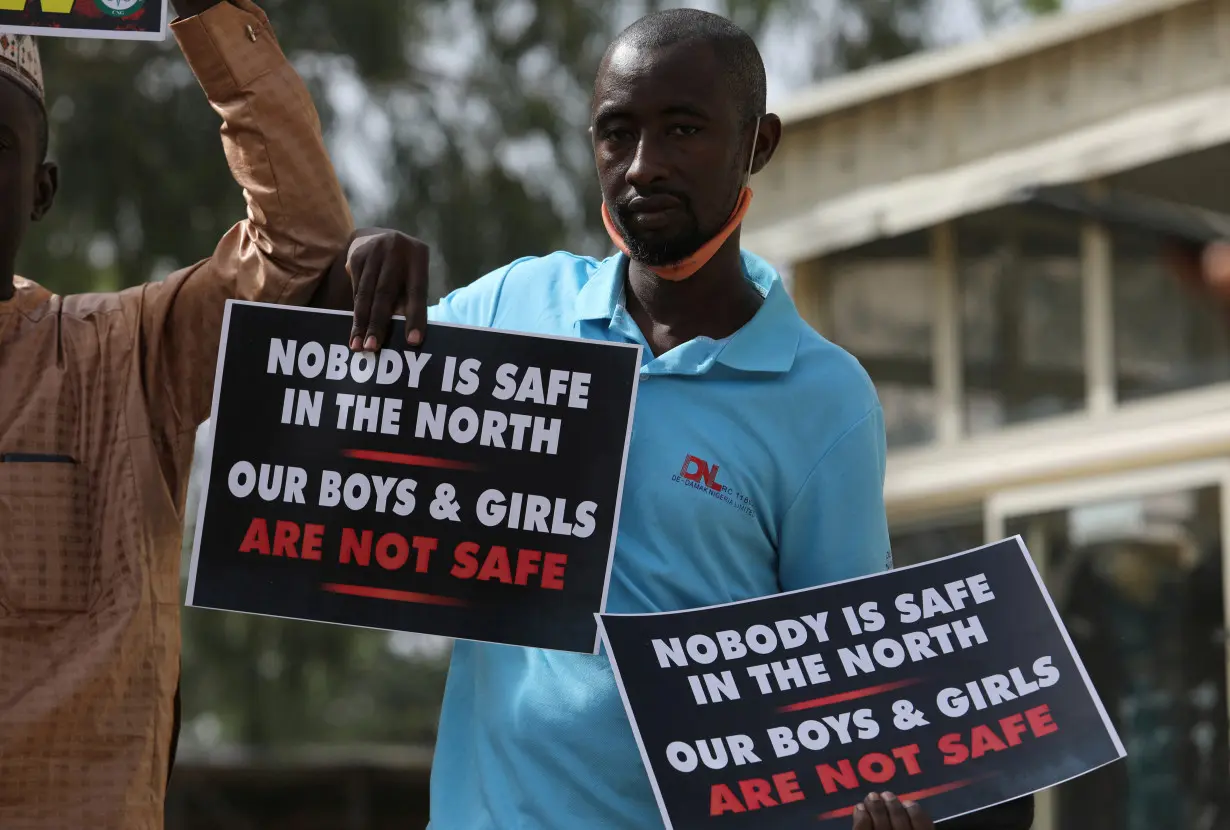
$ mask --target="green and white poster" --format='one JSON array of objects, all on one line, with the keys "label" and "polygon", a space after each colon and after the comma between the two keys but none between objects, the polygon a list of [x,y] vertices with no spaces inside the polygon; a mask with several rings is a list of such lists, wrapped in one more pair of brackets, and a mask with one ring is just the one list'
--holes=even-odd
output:
[{"label": "green and white poster", "polygon": [[168,18],[167,0],[0,0],[0,33],[28,34],[32,35],[137,40],[162,40],[166,38]]}]

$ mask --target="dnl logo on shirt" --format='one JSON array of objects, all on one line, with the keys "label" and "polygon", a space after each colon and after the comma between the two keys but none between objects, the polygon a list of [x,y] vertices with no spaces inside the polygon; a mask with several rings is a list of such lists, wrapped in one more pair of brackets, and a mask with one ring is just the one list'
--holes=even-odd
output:
[{"label": "dnl logo on shirt", "polygon": [[726,485],[718,481],[719,465],[689,454],[685,458],[679,473],[671,477],[673,481],[703,492],[721,501],[736,507],[749,516],[755,516],[753,500]]},{"label": "dnl logo on shirt", "polygon": [[723,489],[722,485],[716,481],[719,469],[719,465],[713,465],[692,455],[687,455],[679,475],[684,479],[695,482],[701,482],[712,491],[720,493]]}]

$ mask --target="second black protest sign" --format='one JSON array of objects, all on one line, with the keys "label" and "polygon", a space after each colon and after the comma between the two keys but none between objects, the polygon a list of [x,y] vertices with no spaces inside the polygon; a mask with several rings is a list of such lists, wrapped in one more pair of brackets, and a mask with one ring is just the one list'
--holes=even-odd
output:
[{"label": "second black protest sign", "polygon": [[209,477],[202,497],[187,600],[193,606],[591,653],[597,651],[597,613],[605,601],[639,366],[638,347],[432,324],[421,350],[406,349],[400,320],[379,355],[352,354],[347,347],[352,318],[346,314],[232,302],[229,306],[215,392]]},{"label": "second black protest sign", "polygon": [[917,566],[827,586],[722,606],[663,614],[602,616],[603,636],[668,828],[780,829],[810,825],[848,827],[854,806],[869,792],[893,791],[903,798],[922,800],[935,821],[958,816],[1051,786],[1121,758],[1125,753],[1019,538]]}]

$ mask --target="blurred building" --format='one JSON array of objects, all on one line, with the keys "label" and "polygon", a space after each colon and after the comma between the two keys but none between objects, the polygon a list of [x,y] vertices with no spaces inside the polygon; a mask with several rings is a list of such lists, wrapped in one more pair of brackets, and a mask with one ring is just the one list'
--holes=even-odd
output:
[{"label": "blurred building", "polygon": [[1053,184],[1108,186],[1230,212],[1230,3],[1223,0],[1126,0],[1094,11],[1051,18],[991,39],[922,55],[834,80],[805,91],[779,110],[788,126],[775,162],[756,181],[757,200],[743,244],[788,270],[797,305],[818,330],[856,355],[875,380],[885,409],[890,453],[886,494],[897,562],[909,564],[1020,533],[1037,560],[1126,746],[1129,759],[1043,795],[1038,830],[1135,830],[1230,827],[1225,627],[1227,584],[1222,555],[1230,528],[1230,317],[1217,302],[1175,279],[1154,239],[1056,218],[1013,204],[1012,194],[1023,186]]}]

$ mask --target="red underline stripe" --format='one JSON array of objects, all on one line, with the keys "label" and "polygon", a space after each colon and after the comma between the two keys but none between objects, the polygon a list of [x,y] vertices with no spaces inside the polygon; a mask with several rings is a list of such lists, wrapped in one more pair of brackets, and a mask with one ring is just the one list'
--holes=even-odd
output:
[{"label": "red underline stripe", "polygon": [[[973,783],[972,779],[949,783],[897,796],[898,801],[918,801],[958,789]],[[858,804],[824,813],[818,816],[818,820],[825,820],[852,816]]]},{"label": "red underline stripe", "polygon": [[892,682],[791,704],[779,707],[778,711],[782,713],[797,711],[850,701],[891,691],[913,685],[921,681],[918,678]]},{"label": "red underline stripe", "polygon": [[322,585],[323,590],[339,594],[414,603],[453,606],[464,606],[468,605],[467,601],[456,598],[423,593],[411,592],[365,586],[329,583]]},{"label": "red underline stripe", "polygon": [[431,457],[370,450],[344,450],[343,455],[352,459],[384,462],[401,464],[405,465],[458,470],[477,470],[477,465],[471,463]]}]

